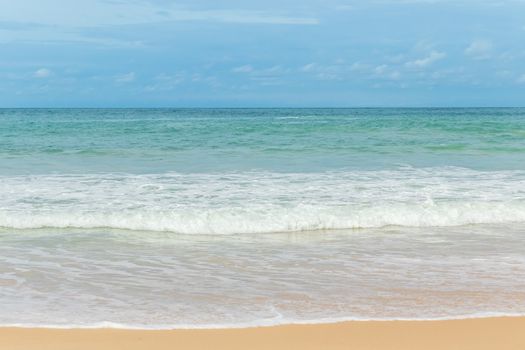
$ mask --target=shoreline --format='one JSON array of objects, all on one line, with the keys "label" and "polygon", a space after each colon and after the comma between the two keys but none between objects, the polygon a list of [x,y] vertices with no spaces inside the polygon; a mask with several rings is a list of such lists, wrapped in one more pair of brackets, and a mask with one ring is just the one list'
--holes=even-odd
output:
[{"label": "shoreline", "polygon": [[287,321],[280,323],[257,323],[235,324],[215,324],[193,325],[164,325],[152,326],[128,324],[123,324],[105,321],[87,325],[60,325],[50,324],[46,325],[32,324],[0,324],[0,330],[7,329],[33,329],[56,330],[110,330],[133,331],[178,331],[183,330],[187,331],[210,330],[238,330],[260,328],[267,328],[293,326],[305,326],[326,325],[350,323],[358,323],[362,322],[367,323],[376,322],[380,323],[389,322],[434,322],[453,321],[475,319],[506,319],[525,318],[525,313],[488,313],[479,314],[437,317],[433,318],[331,318],[327,318],[302,321]]},{"label": "shoreline", "polygon": [[0,327],[0,348],[12,350],[102,350],[185,349],[302,349],[385,349],[470,349],[474,350],[491,349],[525,349],[525,317],[489,317],[446,320],[402,321],[350,321],[337,323],[303,324],[243,328],[209,329],[146,330],[97,328],[89,329],[27,328]]}]

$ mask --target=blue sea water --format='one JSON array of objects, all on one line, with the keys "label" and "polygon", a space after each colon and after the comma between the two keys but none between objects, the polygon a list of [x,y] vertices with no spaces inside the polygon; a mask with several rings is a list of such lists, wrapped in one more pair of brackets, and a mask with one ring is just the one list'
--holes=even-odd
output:
[{"label": "blue sea water", "polygon": [[110,326],[156,328],[258,325],[350,319],[443,318],[525,314],[525,108],[442,109],[0,109],[0,324],[34,326]]},{"label": "blue sea water", "polygon": [[523,170],[525,126],[524,109],[484,109],[188,109],[174,110],[166,109],[60,110],[31,109],[0,110],[0,142],[2,174],[81,173],[119,172],[136,174],[173,172],[188,173],[204,173],[250,171],[299,172],[318,172],[334,170],[366,170],[389,169],[405,166],[422,167],[456,166],[482,170]]}]

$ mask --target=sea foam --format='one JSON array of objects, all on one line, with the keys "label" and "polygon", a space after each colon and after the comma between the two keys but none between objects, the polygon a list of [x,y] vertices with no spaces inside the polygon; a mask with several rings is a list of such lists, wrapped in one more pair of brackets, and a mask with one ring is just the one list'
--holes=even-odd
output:
[{"label": "sea foam", "polygon": [[266,207],[254,208],[194,209],[177,211],[151,210],[97,211],[89,212],[74,210],[59,212],[34,212],[29,215],[20,213],[0,213],[0,226],[9,228],[22,229],[47,228],[108,228],[151,231],[165,231],[188,234],[224,234],[286,232],[339,229],[374,228],[394,225],[399,226],[424,227],[439,226],[456,226],[470,224],[487,224],[517,222],[525,222],[525,203],[485,203],[465,202],[463,203],[444,203],[428,205],[402,204],[361,208],[348,206],[331,208],[301,205],[291,209]]},{"label": "sea foam", "polygon": [[525,173],[517,171],[499,171],[485,172],[459,168],[444,167],[424,169],[403,168],[379,171],[347,171],[293,174],[261,172],[215,174],[161,174],[139,175],[115,174],[18,176],[3,177],[0,187],[0,226],[15,229],[28,229],[48,227],[65,228],[93,228],[100,227],[135,230],[162,231],[191,234],[218,234],[284,232],[312,230],[369,228],[394,225],[420,227],[525,222]]}]

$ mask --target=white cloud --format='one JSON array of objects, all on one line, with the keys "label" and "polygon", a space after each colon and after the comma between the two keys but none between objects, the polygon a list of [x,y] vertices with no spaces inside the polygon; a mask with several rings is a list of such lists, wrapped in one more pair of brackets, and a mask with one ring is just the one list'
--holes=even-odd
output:
[{"label": "white cloud", "polygon": [[285,72],[285,68],[284,70],[283,67],[279,65],[275,65],[273,66],[263,70],[262,72],[266,74],[277,74]]},{"label": "white cloud", "polygon": [[381,75],[385,74],[388,68],[388,66],[384,64],[377,66],[374,70],[375,74],[380,75]]},{"label": "white cloud", "polygon": [[257,69],[252,66],[248,64],[233,68],[231,71],[235,73],[245,74],[249,80],[255,81],[264,85],[271,85],[282,84],[281,77],[290,71],[288,69],[279,65],[271,66],[267,68],[261,68]]},{"label": "white cloud", "polygon": [[383,65],[376,66],[373,71],[376,76],[379,77],[388,79],[393,80],[397,80],[401,78],[401,73],[397,70],[393,69],[389,66],[385,64],[381,64]]},{"label": "white cloud", "polygon": [[370,65],[359,62],[354,62],[349,68],[350,71],[354,71],[361,72],[365,71],[370,68]]},{"label": "white cloud", "polygon": [[316,67],[316,64],[314,63],[310,63],[305,65],[301,67],[300,66],[300,71],[306,72],[310,72],[311,71]]},{"label": "white cloud", "polygon": [[136,80],[136,75],[134,72],[130,72],[128,73],[116,76],[115,78],[115,82],[120,83],[130,83]]},{"label": "white cloud", "polygon": [[236,23],[255,24],[275,24],[298,25],[315,25],[319,24],[319,19],[308,17],[303,17],[281,16],[259,11],[222,10],[220,11],[174,11],[171,17],[176,21],[192,21],[201,20]]},{"label": "white cloud", "polygon": [[157,91],[169,91],[175,89],[179,85],[187,79],[183,73],[179,73],[171,75],[172,74],[161,73],[154,78],[154,83],[149,85],[145,86],[145,90],[150,92]]},{"label": "white cloud", "polygon": [[435,50],[435,48],[436,44],[433,41],[429,40],[425,39],[427,40],[420,40],[414,45],[413,50],[417,52],[422,52],[424,53]]},{"label": "white cloud", "polygon": [[478,60],[490,58],[492,49],[492,43],[487,40],[475,40],[463,51],[466,55]]},{"label": "white cloud", "polygon": [[52,74],[51,70],[50,70],[46,68],[41,68],[34,72],[33,76],[36,78],[47,78],[51,76]]},{"label": "white cloud", "polygon": [[397,80],[401,78],[401,73],[398,71],[396,70],[392,72],[388,75],[389,78],[393,80]]},{"label": "white cloud", "polygon": [[432,51],[429,55],[423,58],[418,59],[411,61],[405,63],[405,66],[409,68],[424,68],[431,65],[437,61],[438,61],[446,57],[446,53],[437,51]]},{"label": "white cloud", "polygon": [[151,2],[138,0],[134,1],[116,1],[98,0],[80,1],[46,0],[46,7],[41,7],[41,0],[9,1],[6,5],[0,0],[0,5],[3,9],[0,13],[0,21],[31,23],[42,25],[74,27],[92,27],[164,22],[169,21],[210,21],[236,23],[279,24],[296,25],[314,25],[320,23],[317,18],[277,12],[271,12],[262,7],[258,10],[228,9],[212,9],[208,10],[194,9],[175,3],[156,4]]},{"label": "white cloud", "polygon": [[242,66],[236,67],[232,69],[232,72],[237,73],[250,73],[254,71],[254,68],[250,65],[244,65]]},{"label": "white cloud", "polygon": [[88,33],[82,33],[82,30],[65,30],[61,27],[44,26],[39,29],[28,28],[24,30],[18,30],[14,31],[6,30],[0,30],[0,44],[27,42],[32,43],[36,42],[40,43],[48,41],[54,44],[59,43],[77,43],[102,47],[122,48],[139,49],[147,46],[143,41],[137,40],[123,40],[106,37],[90,37]]},{"label": "white cloud", "polygon": [[329,70],[325,71],[323,71],[316,74],[316,78],[320,80],[328,80],[330,81],[343,80],[343,77],[339,74],[335,72],[332,72]]},{"label": "white cloud", "polygon": [[415,5],[413,4],[422,5],[438,5],[442,4],[465,5],[473,4],[476,5],[482,5],[494,7],[495,6],[499,7],[508,4],[520,3],[523,0],[376,0],[374,1],[370,1],[370,3],[378,5]]},{"label": "white cloud", "polygon": [[315,78],[319,80],[344,80],[344,72],[346,67],[347,66],[343,64],[345,60],[339,59],[335,60],[336,64],[328,64],[310,63],[299,67],[299,71],[307,73],[313,73]]},{"label": "white cloud", "polygon": [[336,10],[341,11],[349,11],[354,10],[355,6],[346,4],[342,4],[344,5],[339,5],[335,7]]}]

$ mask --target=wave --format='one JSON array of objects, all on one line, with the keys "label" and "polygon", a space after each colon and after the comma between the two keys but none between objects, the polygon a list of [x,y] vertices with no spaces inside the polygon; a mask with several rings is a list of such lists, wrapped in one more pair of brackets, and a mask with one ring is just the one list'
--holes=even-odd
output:
[{"label": "wave", "polygon": [[13,229],[58,228],[92,228],[103,227],[119,229],[173,232],[191,234],[220,234],[285,232],[340,229],[373,228],[388,226],[403,226],[422,227],[525,222],[525,171],[477,171],[461,168],[443,167],[423,169],[406,168],[376,171],[347,171],[290,174],[261,172],[204,174],[182,174],[178,173],[137,175],[127,174],[43,175],[0,177],[0,226]]},{"label": "wave", "polygon": [[458,226],[472,224],[497,224],[519,222],[525,222],[525,202],[493,203],[462,202],[464,203],[444,203],[423,205],[405,204],[359,208],[353,207],[328,208],[308,206],[299,206],[291,209],[281,208],[226,208],[210,210],[187,210],[171,211],[135,210],[100,212],[87,212],[71,210],[66,212],[52,212],[12,213],[0,212],[0,227],[22,229],[53,228],[78,228],[82,229],[107,228],[146,231],[162,231],[186,234],[224,234],[290,232],[344,229],[377,228],[388,226],[428,227],[439,226]]}]

